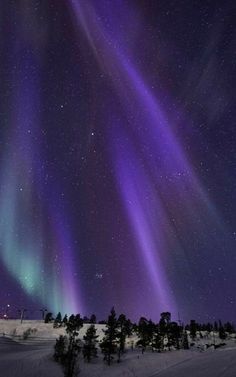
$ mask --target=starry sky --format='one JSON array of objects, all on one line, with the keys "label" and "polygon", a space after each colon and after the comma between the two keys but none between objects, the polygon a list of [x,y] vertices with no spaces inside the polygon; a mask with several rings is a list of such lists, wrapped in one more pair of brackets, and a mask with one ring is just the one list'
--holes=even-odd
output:
[{"label": "starry sky", "polygon": [[1,279],[0,300],[1,317],[7,310],[14,317],[20,308],[26,308],[30,317],[40,317],[40,309],[45,308],[54,312],[91,314],[96,313],[99,319],[105,318],[112,306],[135,321],[142,315],[157,321],[161,311],[171,311],[173,319],[206,321],[218,319],[235,321],[236,303],[236,152],[235,107],[234,103],[236,56],[236,6],[234,1],[200,0],[193,1],[169,0],[7,0],[1,5],[0,22],[0,274]]}]

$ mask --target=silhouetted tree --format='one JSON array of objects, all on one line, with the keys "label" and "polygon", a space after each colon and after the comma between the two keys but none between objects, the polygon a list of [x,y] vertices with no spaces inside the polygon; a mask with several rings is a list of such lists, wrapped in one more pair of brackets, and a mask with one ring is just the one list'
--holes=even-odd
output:
[{"label": "silhouetted tree", "polygon": [[83,319],[83,323],[87,324],[90,323],[90,319],[86,316],[84,316]]},{"label": "silhouetted tree", "polygon": [[225,331],[231,334],[236,332],[235,331],[234,325],[229,322],[226,322],[224,326]]},{"label": "silhouetted tree", "polygon": [[194,338],[195,340],[196,334],[197,329],[196,322],[195,320],[191,320],[190,323],[190,334],[193,340]]},{"label": "silhouetted tree", "polygon": [[132,323],[128,318],[125,323],[125,328],[127,336],[129,337],[132,335],[133,329],[133,325]]},{"label": "silhouetted tree", "polygon": [[125,349],[125,344],[126,338],[131,332],[131,324],[130,320],[127,320],[125,315],[123,314],[122,313],[119,317],[117,322],[119,331],[117,336],[118,338],[118,362],[120,362],[121,354],[124,353]]},{"label": "silhouetted tree", "polygon": [[213,331],[213,325],[212,324],[208,322],[206,326],[206,330],[209,332]]},{"label": "silhouetted tree", "polygon": [[168,338],[169,342],[169,346],[171,346],[171,345],[177,348],[178,349],[180,349],[180,345],[179,341],[181,334],[181,330],[180,326],[178,326],[177,322],[171,322],[169,325]]},{"label": "silhouetted tree", "polygon": [[167,338],[167,345],[169,348],[169,350],[171,345],[170,338],[170,329],[171,313],[169,312],[163,312],[162,311],[161,316],[159,323],[159,330],[161,335],[163,339],[166,338]]},{"label": "silhouetted tree", "polygon": [[163,348],[163,337],[162,337],[158,326],[156,326],[156,328],[153,334],[152,342],[151,343],[153,352],[155,350],[159,351],[160,353]]},{"label": "silhouetted tree", "polygon": [[169,312],[163,312],[162,311],[161,316],[160,322],[164,322],[166,325],[170,325],[169,324],[171,320],[171,313]]},{"label": "silhouetted tree", "polygon": [[94,314],[92,314],[90,318],[90,323],[92,324],[96,324],[96,315]]},{"label": "silhouetted tree", "polygon": [[138,324],[138,331],[139,339],[137,343],[137,345],[142,347],[142,352],[143,354],[145,350],[147,346],[147,345],[151,344],[155,327],[154,323],[150,320],[148,321],[145,317],[141,317]]},{"label": "silhouetted tree", "polygon": [[220,320],[219,322],[219,338],[223,340],[226,339],[226,335],[224,327],[221,322]]},{"label": "silhouetted tree", "polygon": [[216,320],[214,323],[214,331],[217,332],[218,332],[218,324]]},{"label": "silhouetted tree", "polygon": [[80,314],[75,315],[77,316],[71,315],[67,323],[66,324],[66,331],[68,335],[68,342],[67,351],[64,358],[63,369],[64,367],[64,373],[65,377],[73,377],[77,374],[79,369],[78,364],[78,355],[81,349],[80,343],[78,337],[79,331],[83,326],[83,321],[80,316]]},{"label": "silhouetted tree", "polygon": [[54,347],[54,357],[55,361],[56,361],[62,364],[63,365],[65,361],[66,350],[67,346],[67,337],[65,336],[60,335],[58,339],[56,339],[56,343]]},{"label": "silhouetted tree", "polygon": [[48,312],[45,316],[45,321],[44,319],[45,323],[49,323],[53,321],[53,316],[51,312]]},{"label": "silhouetted tree", "polygon": [[66,313],[65,316],[63,318],[62,322],[64,326],[66,325],[68,321],[68,317]]},{"label": "silhouetted tree", "polygon": [[159,323],[159,326],[160,332],[163,336],[166,335],[167,335],[170,322],[171,318],[171,313],[169,312],[163,312],[162,311],[161,316]]},{"label": "silhouetted tree", "polygon": [[56,328],[61,327],[62,325],[62,316],[60,312],[59,312],[56,317],[54,321],[54,323],[53,327]]},{"label": "silhouetted tree", "polygon": [[117,347],[118,331],[118,325],[115,312],[114,307],[113,307],[108,318],[106,325],[106,330],[103,331],[105,335],[100,345],[102,352],[104,355],[104,360],[107,361],[108,365],[110,365],[111,364],[112,356],[116,351]]},{"label": "silhouetted tree", "polygon": [[83,338],[84,340],[83,351],[83,355],[85,359],[89,362],[91,361],[91,358],[97,357],[97,350],[96,346],[98,335],[96,335],[96,329],[93,323],[91,326],[89,326],[86,332],[86,334]]},{"label": "silhouetted tree", "polygon": [[189,344],[187,331],[185,330],[183,333],[183,340],[182,345],[183,343],[183,349],[189,349]]},{"label": "silhouetted tree", "polygon": [[108,322],[105,320],[101,320],[97,323],[100,324],[106,324]]}]

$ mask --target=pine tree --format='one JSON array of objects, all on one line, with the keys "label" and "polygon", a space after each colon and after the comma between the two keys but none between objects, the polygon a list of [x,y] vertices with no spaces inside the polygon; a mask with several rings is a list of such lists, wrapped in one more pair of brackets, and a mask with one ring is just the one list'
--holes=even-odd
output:
[{"label": "pine tree", "polygon": [[222,340],[226,339],[226,333],[224,327],[221,322],[220,320],[219,322],[219,338]]},{"label": "pine tree", "polygon": [[180,326],[178,326],[177,322],[171,322],[169,326],[168,336],[169,342],[170,347],[172,345],[178,349],[180,349],[179,339],[180,339],[181,334],[181,330]]},{"label": "pine tree", "polygon": [[130,333],[130,324],[131,324],[130,320],[127,320],[125,315],[123,314],[121,314],[118,319],[118,322],[117,320],[119,330],[118,337],[118,362],[120,362],[121,354],[124,353],[125,349],[125,344],[126,338]]},{"label": "pine tree", "polygon": [[168,334],[169,326],[171,319],[171,313],[169,312],[163,312],[162,311],[161,316],[159,323],[159,326],[160,332],[163,336]]},{"label": "pine tree", "polygon": [[226,322],[224,326],[225,331],[229,333],[230,333],[230,334],[235,332],[234,325],[232,323],[228,322]]},{"label": "pine tree", "polygon": [[196,336],[196,332],[197,328],[195,320],[191,320],[190,323],[190,334],[193,340],[194,340]]},{"label": "pine tree", "polygon": [[216,320],[214,323],[214,331],[217,332],[218,332],[218,324]]},{"label": "pine tree", "polygon": [[104,360],[107,361],[108,365],[110,365],[111,364],[112,356],[116,351],[117,347],[118,329],[118,325],[115,312],[114,307],[113,307],[108,318],[106,326],[106,330],[104,330],[104,334],[105,334],[104,338],[101,344],[100,345],[102,352],[104,355]]},{"label": "pine tree", "polygon": [[68,335],[68,341],[66,353],[65,353],[63,366],[64,372],[65,377],[75,377],[78,372],[79,367],[78,366],[78,356],[81,349],[78,337],[79,330],[83,327],[83,322],[79,314],[75,315],[77,316],[71,315],[67,323],[66,324],[66,331]]},{"label": "pine tree", "polygon": [[62,325],[62,316],[60,312],[59,312],[56,317],[54,321],[54,323],[53,327],[56,328],[61,327]]},{"label": "pine tree", "polygon": [[156,350],[160,353],[163,348],[163,339],[160,333],[158,326],[156,326],[156,328],[153,334],[151,345],[152,345],[152,351]]},{"label": "pine tree", "polygon": [[213,332],[213,325],[212,324],[208,322],[206,326],[206,330],[210,333],[212,330]]},{"label": "pine tree", "polygon": [[86,316],[84,316],[83,319],[83,323],[86,324],[90,323],[90,319]]},{"label": "pine tree", "polygon": [[169,312],[163,312],[162,311],[161,316],[160,322],[164,323],[165,325],[169,325],[169,324],[171,320],[171,313]]},{"label": "pine tree", "polygon": [[62,321],[62,322],[64,326],[66,325],[68,321],[68,317],[66,313]]},{"label": "pine tree", "polygon": [[53,321],[53,316],[51,312],[48,312],[45,317],[45,318],[44,322],[47,323],[49,323]]},{"label": "pine tree", "polygon": [[126,333],[129,338],[132,334],[133,330],[133,326],[132,322],[128,319],[127,318],[125,325]]},{"label": "pine tree", "polygon": [[91,361],[91,358],[97,357],[97,350],[96,346],[98,335],[96,335],[96,329],[93,323],[91,326],[89,326],[86,332],[86,334],[83,338],[84,340],[83,351],[83,355],[85,359],[89,362]]},{"label": "pine tree", "polygon": [[151,343],[152,337],[150,329],[151,328],[150,323],[145,317],[141,317],[138,324],[138,333],[139,339],[137,343],[137,345],[142,347],[142,352],[143,354],[148,344]]},{"label": "pine tree", "polygon": [[60,336],[57,340],[56,338],[56,343],[54,347],[54,357],[55,361],[56,361],[62,364],[63,365],[65,361],[66,350],[67,346],[67,337],[65,336],[60,335]]},{"label": "pine tree", "polygon": [[159,327],[160,333],[163,338],[167,338],[168,342],[167,343],[170,351],[170,345],[171,345],[169,337],[170,337],[170,329],[171,313],[169,312],[163,312],[162,311],[161,316],[159,323]]},{"label": "pine tree", "polygon": [[182,343],[183,345],[183,349],[189,349],[189,344],[187,331],[185,330],[183,334],[183,339]]},{"label": "pine tree", "polygon": [[92,324],[96,324],[97,318],[96,320],[96,315],[94,314],[92,314],[90,318],[90,323]]}]

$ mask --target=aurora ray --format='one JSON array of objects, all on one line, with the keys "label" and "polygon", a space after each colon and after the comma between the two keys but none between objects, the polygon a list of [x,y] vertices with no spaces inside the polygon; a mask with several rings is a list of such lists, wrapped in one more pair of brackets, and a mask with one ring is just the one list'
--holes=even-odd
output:
[{"label": "aurora ray", "polygon": [[40,122],[39,115],[41,111],[40,90],[40,66],[41,62],[38,58],[35,50],[30,48],[30,35],[28,41],[23,31],[19,33],[19,40],[12,48],[15,53],[14,59],[18,69],[11,78],[15,89],[11,101],[11,105],[15,110],[12,115],[8,131],[8,136],[11,141],[5,150],[1,165],[0,228],[1,247],[0,251],[1,259],[7,270],[29,296],[37,300],[41,306],[46,307],[56,313],[60,310],[64,313],[74,313],[83,311],[78,284],[76,283],[75,272],[73,265],[73,248],[63,211],[59,210],[56,191],[51,185],[50,190],[53,194],[53,199],[47,189],[43,188],[42,181],[45,174],[44,159],[40,137]]}]

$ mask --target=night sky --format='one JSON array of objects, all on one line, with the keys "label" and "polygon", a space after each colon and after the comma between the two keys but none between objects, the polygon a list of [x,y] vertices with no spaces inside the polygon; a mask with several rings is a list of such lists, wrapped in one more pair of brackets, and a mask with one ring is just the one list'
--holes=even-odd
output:
[{"label": "night sky", "polygon": [[0,23],[0,296],[0,315],[4,315],[8,304],[9,315],[14,316],[20,308],[28,308],[28,316],[39,316],[43,306],[52,312],[94,314],[100,319],[105,318],[113,305],[118,313],[123,312],[134,321],[142,315],[158,321],[160,312],[168,311],[185,321],[194,318],[199,321],[218,320],[235,320],[236,306],[236,137],[235,119],[236,53],[236,1],[128,0],[9,0],[1,2]]}]

